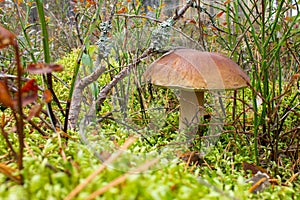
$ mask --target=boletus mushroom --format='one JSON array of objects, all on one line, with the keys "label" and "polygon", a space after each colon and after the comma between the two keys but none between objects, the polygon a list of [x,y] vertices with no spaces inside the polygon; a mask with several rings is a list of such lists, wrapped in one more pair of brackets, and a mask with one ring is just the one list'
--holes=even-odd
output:
[{"label": "boletus mushroom", "polygon": [[153,62],[146,70],[143,75],[145,80],[157,86],[168,88],[172,88],[179,89],[180,93],[179,98],[180,109],[179,126],[180,131],[193,126],[194,125],[198,126],[204,111],[204,91],[218,91],[236,89],[246,87],[250,82],[249,78],[241,68],[234,62],[230,59],[218,53],[208,52],[202,52],[197,50],[181,48],[181,49],[172,50]]}]

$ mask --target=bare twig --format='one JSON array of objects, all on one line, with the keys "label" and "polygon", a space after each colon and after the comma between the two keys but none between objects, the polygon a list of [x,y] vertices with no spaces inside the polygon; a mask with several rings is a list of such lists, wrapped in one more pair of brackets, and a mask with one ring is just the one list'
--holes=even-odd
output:
[{"label": "bare twig", "polygon": [[260,179],[248,189],[249,192],[253,192],[263,183],[269,180],[265,177],[264,177]]},{"label": "bare twig", "polygon": [[70,127],[74,129],[76,128],[76,126],[78,119],[79,111],[80,113],[81,102],[83,91],[87,86],[96,80],[102,75],[105,70],[105,66],[100,66],[102,67],[97,67],[97,69],[91,74],[80,80],[74,89],[73,97],[72,99],[72,103],[70,107],[70,116],[69,114]]},{"label": "bare twig", "polygon": [[159,22],[157,23],[162,23],[162,21],[158,19],[145,15],[141,15],[127,14],[117,14],[114,16],[120,16],[128,18],[139,18],[146,19],[150,21]]},{"label": "bare twig", "polygon": [[[18,94],[19,94],[17,98],[18,105],[17,109],[18,115],[16,118],[17,127],[18,135],[19,146],[18,165],[19,170],[22,170],[23,166],[23,162],[24,144],[24,137],[23,126],[24,128],[23,114],[21,88],[22,88],[21,79],[23,72],[22,64],[21,64],[19,48],[17,43],[16,41],[14,45],[16,63],[17,65],[17,80]],[[14,111],[13,111],[14,113],[16,112]]]},{"label": "bare twig", "polygon": [[46,136],[47,135],[39,126],[35,124],[36,123],[31,120],[32,119],[27,119],[25,118],[27,118],[27,116],[23,115],[24,119],[34,127],[41,135]]},{"label": "bare twig", "polygon": [[195,0],[192,0],[190,1],[186,4],[178,11],[176,11],[172,18],[175,22],[177,20],[182,17],[183,17],[183,16],[188,9],[192,6]]},{"label": "bare twig", "polygon": [[298,172],[296,173],[290,177],[290,179],[286,181],[286,185],[287,184],[292,182],[299,176],[300,172]]}]

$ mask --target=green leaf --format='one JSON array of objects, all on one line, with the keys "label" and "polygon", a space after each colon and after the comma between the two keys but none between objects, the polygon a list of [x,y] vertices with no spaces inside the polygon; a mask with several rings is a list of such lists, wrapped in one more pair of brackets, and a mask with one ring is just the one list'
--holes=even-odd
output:
[{"label": "green leaf", "polygon": [[82,61],[83,65],[90,67],[94,66],[93,65],[92,59],[91,59],[90,55],[83,53],[82,57]]}]

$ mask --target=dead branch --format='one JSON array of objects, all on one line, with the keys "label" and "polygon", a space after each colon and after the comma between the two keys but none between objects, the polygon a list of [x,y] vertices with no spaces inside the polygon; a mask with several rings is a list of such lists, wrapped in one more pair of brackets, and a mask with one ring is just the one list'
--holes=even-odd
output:
[{"label": "dead branch", "polygon": [[105,66],[99,66],[94,72],[89,75],[85,77],[79,81],[74,89],[71,106],[70,107],[70,113],[69,117],[70,127],[74,129],[76,128],[77,120],[78,122],[78,117],[80,110],[81,106],[81,102],[83,94],[83,90],[90,84],[96,80],[103,74],[105,70]]}]

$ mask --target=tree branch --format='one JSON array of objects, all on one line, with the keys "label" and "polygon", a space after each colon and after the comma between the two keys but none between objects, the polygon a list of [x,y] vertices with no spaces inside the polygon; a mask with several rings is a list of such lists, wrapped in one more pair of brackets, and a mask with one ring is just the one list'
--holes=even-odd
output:
[{"label": "tree branch", "polygon": [[97,67],[97,68],[94,72],[80,80],[76,85],[76,87],[75,87],[72,99],[72,103],[70,107],[70,112],[69,119],[70,125],[72,129],[75,129],[76,127],[81,106],[81,103],[83,91],[88,85],[92,83],[96,80],[103,74],[105,70],[105,66],[100,66],[102,67]]},{"label": "tree branch", "polygon": [[132,69],[144,59],[148,57],[153,53],[153,49],[152,48],[148,48],[145,52],[132,63],[131,63],[125,67],[115,76],[114,77],[109,84],[104,87],[100,92],[98,97],[97,100],[93,101],[93,104],[92,104],[88,113],[86,117],[87,117],[88,120],[89,118],[94,116],[95,112],[96,105],[101,105],[104,101],[106,98],[108,94],[115,85],[127,75],[128,75],[131,70]]}]

